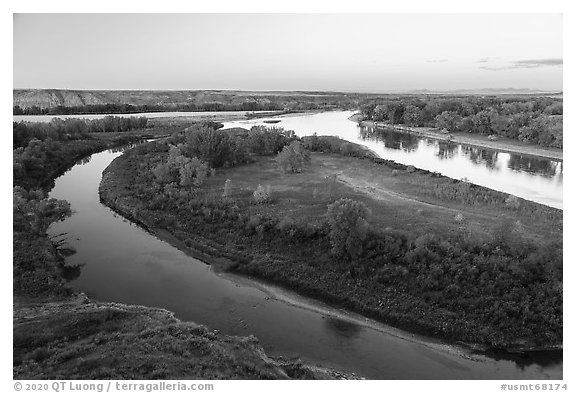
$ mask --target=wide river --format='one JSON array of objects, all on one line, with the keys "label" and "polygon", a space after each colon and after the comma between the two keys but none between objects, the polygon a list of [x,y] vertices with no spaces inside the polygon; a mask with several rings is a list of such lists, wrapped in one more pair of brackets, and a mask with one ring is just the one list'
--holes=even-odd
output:
[{"label": "wide river", "polygon": [[57,180],[49,196],[68,200],[76,214],[63,222],[53,225],[49,231],[52,235],[67,232],[68,243],[78,251],[67,259],[67,264],[83,264],[80,276],[70,283],[76,290],[86,292],[92,299],[166,308],[174,312],[179,319],[201,323],[227,334],[256,336],[270,356],[299,357],[305,361],[355,373],[369,379],[561,379],[563,374],[562,351],[521,356],[490,356],[473,354],[466,350],[400,331],[351,313],[345,312],[250,279],[214,272],[211,267],[177,249],[116,214],[99,202],[98,189],[102,172],[121,151],[106,151],[81,161]]},{"label": "wide river", "polygon": [[[553,160],[526,155],[498,152],[493,150],[468,146],[419,137],[390,130],[381,129],[375,134],[347,119],[355,112],[351,111],[335,111],[313,114],[291,115],[269,118],[262,118],[224,122],[225,127],[240,127],[249,128],[254,125],[275,126],[294,131],[299,136],[311,135],[315,132],[319,135],[335,135],[347,140],[361,144],[376,152],[380,157],[420,168],[438,172],[455,179],[467,178],[470,182],[518,196],[533,201],[561,209],[563,208],[563,161]],[[247,112],[156,112],[115,116],[145,116],[152,118],[186,117],[191,119],[198,116],[211,117],[238,115],[242,116]],[[92,115],[38,116],[13,116],[14,121],[26,121],[47,122],[56,117],[61,118],[79,117],[89,119],[96,119],[109,115]],[[275,124],[265,123],[270,120],[279,121]]]}]

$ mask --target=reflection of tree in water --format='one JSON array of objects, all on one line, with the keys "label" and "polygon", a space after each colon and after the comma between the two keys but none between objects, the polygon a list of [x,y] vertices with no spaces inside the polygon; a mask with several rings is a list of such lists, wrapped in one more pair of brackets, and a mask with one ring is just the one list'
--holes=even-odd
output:
[{"label": "reflection of tree in water", "polygon": [[411,134],[407,134],[384,128],[364,127],[360,127],[360,138],[363,140],[372,140],[382,142],[386,148],[407,151],[413,151],[417,150],[419,142],[418,137]]},{"label": "reflection of tree in water", "polygon": [[510,159],[508,163],[508,167],[513,170],[527,172],[542,175],[548,177],[554,177],[558,171],[561,175],[563,171],[562,162],[533,157],[511,154]]},{"label": "reflection of tree in water", "polygon": [[109,149],[109,152],[114,153],[123,153],[132,148],[136,146],[147,142],[147,140],[144,139],[131,142],[125,145],[120,146]]},{"label": "reflection of tree in water", "polygon": [[326,317],[325,322],[326,322],[326,326],[330,332],[334,333],[338,337],[349,339],[358,336],[362,330],[362,328],[360,325],[337,318],[331,317]]},{"label": "reflection of tree in water", "polygon": [[83,165],[88,164],[91,160],[91,155],[86,157],[85,157],[79,160],[74,164],[78,165]]},{"label": "reflection of tree in water", "polygon": [[457,144],[448,142],[442,142],[438,142],[438,144],[439,149],[437,155],[440,159],[452,159],[454,156],[458,146]]},{"label": "reflection of tree in water", "polygon": [[65,280],[69,281],[77,279],[80,276],[82,267],[85,265],[83,264],[74,264],[76,265],[72,265],[68,266],[68,265],[63,266],[62,271],[62,276]]},{"label": "reflection of tree in water", "polygon": [[463,154],[469,158],[474,164],[478,165],[482,165],[490,169],[495,169],[498,158],[498,152],[483,149],[470,146],[462,145],[462,150]]},{"label": "reflection of tree in water", "polygon": [[528,367],[535,365],[543,368],[547,368],[562,364],[563,360],[563,350],[553,350],[555,351],[550,351],[519,353],[501,352],[479,353],[496,360],[505,360],[514,362],[520,370],[524,370]]}]

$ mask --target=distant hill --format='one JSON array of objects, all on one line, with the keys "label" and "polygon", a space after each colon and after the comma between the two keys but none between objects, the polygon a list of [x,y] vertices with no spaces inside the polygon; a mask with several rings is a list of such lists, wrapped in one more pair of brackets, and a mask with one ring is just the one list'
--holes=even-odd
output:
[{"label": "distant hill", "polygon": [[316,92],[274,92],[205,90],[177,91],[125,90],[70,90],[48,89],[13,89],[13,106],[19,106],[24,109],[34,106],[41,108],[54,108],[58,106],[75,107],[90,105],[122,104],[137,105],[150,105],[173,106],[191,104],[200,105],[209,102],[216,102],[224,104],[240,105],[244,103],[255,102],[261,104],[266,104],[280,101],[284,102],[297,101],[302,98],[305,102],[324,101],[329,101],[355,94]]},{"label": "distant hill", "polygon": [[521,94],[544,95],[562,94],[562,92],[550,91],[522,88],[485,88],[481,89],[467,89],[445,90],[439,90],[419,89],[407,91],[406,94],[435,94],[458,95],[512,95]]},{"label": "distant hill", "polygon": [[404,93],[372,93],[301,91],[249,91],[227,90],[184,90],[180,91],[140,90],[72,90],[50,89],[13,89],[13,106],[18,106],[24,110],[34,107],[42,109],[53,109],[59,107],[76,108],[99,105],[130,105],[139,107],[148,106],[157,106],[167,110],[181,108],[190,105],[200,107],[207,104],[222,104],[223,110],[268,110],[287,109],[296,110],[342,108],[354,108],[363,100],[381,97],[386,98],[410,95],[416,96],[427,95],[543,95],[562,98],[562,92],[546,92],[528,89],[501,88],[503,89],[478,89],[443,91],[436,91],[424,89],[408,91]]}]

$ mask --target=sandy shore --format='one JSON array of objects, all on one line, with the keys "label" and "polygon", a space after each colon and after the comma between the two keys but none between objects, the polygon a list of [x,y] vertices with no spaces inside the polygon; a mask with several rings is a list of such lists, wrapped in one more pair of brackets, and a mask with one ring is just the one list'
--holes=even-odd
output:
[{"label": "sandy shore", "polygon": [[397,131],[408,133],[423,137],[444,141],[449,141],[448,137],[451,136],[451,142],[459,144],[484,148],[503,152],[512,153],[563,161],[563,151],[556,148],[549,148],[531,144],[526,144],[516,140],[500,138],[494,141],[488,140],[486,136],[476,134],[464,133],[457,133],[445,134],[440,132],[437,128],[425,127],[411,127],[400,125],[392,125],[380,122],[366,121],[361,121],[360,124],[369,127],[375,127],[392,128]]}]

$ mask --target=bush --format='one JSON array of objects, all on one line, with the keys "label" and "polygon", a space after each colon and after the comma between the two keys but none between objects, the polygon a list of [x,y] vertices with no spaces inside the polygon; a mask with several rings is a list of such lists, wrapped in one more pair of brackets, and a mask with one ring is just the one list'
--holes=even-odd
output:
[{"label": "bush", "polygon": [[185,156],[192,157],[197,157],[203,161],[207,162],[211,168],[229,167],[237,165],[248,161],[249,159],[246,148],[239,138],[234,138],[228,135],[226,131],[216,129],[206,126],[192,126],[186,133],[186,143],[183,148]]},{"label": "bush", "polygon": [[225,182],[222,197],[225,199],[230,198],[232,194],[232,181],[229,179],[228,178]]},{"label": "bush", "polygon": [[520,202],[519,198],[513,195],[510,195],[505,201],[506,206],[511,209],[517,210],[520,206]]},{"label": "bush", "polygon": [[276,161],[281,170],[286,173],[299,173],[311,162],[310,153],[299,141],[294,141],[289,145],[284,147],[282,151],[276,156]]},{"label": "bush", "polygon": [[264,126],[253,126],[248,133],[247,144],[251,152],[260,155],[272,155],[278,153],[287,145],[296,139],[295,131],[287,131],[282,128],[273,127],[269,128]]},{"label": "bush", "polygon": [[361,254],[363,247],[362,245],[367,233],[368,225],[366,219],[369,213],[368,209],[364,203],[345,198],[342,198],[332,204],[328,207],[327,217],[330,228],[330,240],[332,247],[331,251],[333,255],[339,258],[354,258]]},{"label": "bush", "polygon": [[269,185],[265,188],[261,185],[259,184],[255,191],[254,190],[253,196],[255,203],[259,204],[263,204],[271,202],[271,190]]},{"label": "bush", "polygon": [[170,147],[169,155],[166,163],[160,163],[151,169],[157,184],[166,184],[177,183],[183,187],[197,187],[201,185],[207,177],[213,174],[212,169],[206,163],[195,157],[191,158],[183,155],[184,147],[181,145]]},{"label": "bush", "polygon": [[46,198],[41,190],[27,191],[18,185],[13,188],[13,204],[14,224],[27,222],[29,227],[30,232],[42,236],[51,224],[57,222],[62,221],[72,215],[72,211],[69,202],[52,198]]}]

